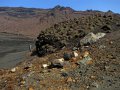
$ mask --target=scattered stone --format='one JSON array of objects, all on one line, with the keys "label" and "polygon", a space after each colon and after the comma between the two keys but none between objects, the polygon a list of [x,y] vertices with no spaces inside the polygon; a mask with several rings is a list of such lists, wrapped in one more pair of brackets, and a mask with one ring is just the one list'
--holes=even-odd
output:
[{"label": "scattered stone", "polygon": [[64,61],[63,66],[66,67],[70,67],[71,65],[69,61]]},{"label": "scattered stone", "polygon": [[86,86],[87,89],[91,88],[89,87],[91,86]]},{"label": "scattered stone", "polygon": [[31,67],[24,67],[25,70],[27,70]]},{"label": "scattered stone", "polygon": [[100,44],[99,49],[103,49],[107,47],[105,45],[101,45]]},{"label": "scattered stone", "polygon": [[86,64],[89,65],[93,64],[93,61],[91,60],[89,61],[87,61]]},{"label": "scattered stone", "polygon": [[89,54],[89,52],[87,51],[85,51],[83,57],[87,57]]},{"label": "scattered stone", "polygon": [[72,55],[73,53],[73,57],[78,57],[79,56],[77,52],[75,51],[73,51]]},{"label": "scattered stone", "polygon": [[53,68],[62,68],[64,64],[64,58],[60,58],[62,59],[56,59],[51,61],[51,63],[50,67]]},{"label": "scattered stone", "polygon": [[110,44],[113,44],[113,41],[110,41]]},{"label": "scattered stone", "polygon": [[11,71],[12,73],[16,72],[16,67],[14,68],[12,68]]},{"label": "scattered stone", "polygon": [[28,90],[35,90],[31,87],[30,86]]},{"label": "scattered stone", "polygon": [[73,79],[72,81],[75,82],[77,81]]},{"label": "scattered stone", "polygon": [[22,78],[23,80],[31,76],[35,71],[31,71],[31,72],[26,73],[22,75]]},{"label": "scattered stone", "polygon": [[89,64],[89,61],[91,63],[92,58],[88,55],[90,54],[86,52],[84,55],[84,58],[83,59],[78,61],[77,64],[81,64],[81,63],[85,65],[88,64]]},{"label": "scattered stone", "polygon": [[107,55],[107,58],[111,59],[115,59],[117,58],[113,55]]},{"label": "scattered stone", "polygon": [[67,82],[72,82],[73,81],[71,77],[70,76],[67,80]]},{"label": "scattered stone", "polygon": [[66,77],[69,75],[65,72],[64,72],[60,74],[62,75],[60,76]]},{"label": "scattered stone", "polygon": [[89,56],[85,56],[87,57],[83,58],[83,60],[81,60],[81,63],[85,64],[89,61],[93,59]]},{"label": "scattered stone", "polygon": [[74,48],[71,50],[75,51],[79,49],[77,47],[72,47]]},{"label": "scattered stone", "polygon": [[59,70],[62,72],[66,72],[66,70],[64,69]]},{"label": "scattered stone", "polygon": [[22,86],[26,83],[23,79],[21,82],[20,82],[21,87]]},{"label": "scattered stone", "polygon": [[107,71],[110,67],[109,66],[105,66],[104,69]]},{"label": "scattered stone", "polygon": [[90,46],[85,46],[83,47],[88,48]]},{"label": "scattered stone", "polygon": [[76,62],[78,60],[74,57],[72,57],[71,61],[74,62]]},{"label": "scattered stone", "polygon": [[93,81],[92,86],[98,88],[99,87],[98,83],[94,82]]},{"label": "scattered stone", "polygon": [[46,68],[50,65],[47,64],[43,64],[42,67],[43,68],[45,69]]},{"label": "scattered stone", "polygon": [[47,73],[49,71],[45,69],[46,70],[42,70],[42,73]]},{"label": "scattered stone", "polygon": [[72,58],[72,54],[70,53],[64,53],[63,58],[66,60],[70,60]]},{"label": "scattered stone", "polygon": [[91,79],[96,79],[96,76],[91,76]]},{"label": "scattered stone", "polygon": [[32,68],[33,65],[31,64],[29,64],[25,66],[24,69],[24,70],[28,70],[28,69]]}]

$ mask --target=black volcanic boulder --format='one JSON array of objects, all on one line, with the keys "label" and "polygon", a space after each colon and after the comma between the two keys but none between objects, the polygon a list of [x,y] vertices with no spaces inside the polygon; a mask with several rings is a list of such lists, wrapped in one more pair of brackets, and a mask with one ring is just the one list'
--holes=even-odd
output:
[{"label": "black volcanic boulder", "polygon": [[[38,55],[41,56],[48,54],[50,54],[56,52],[57,50],[61,50],[64,46],[67,47],[71,48],[78,45],[78,42],[80,38],[84,36],[82,32],[76,33],[78,34],[75,33],[77,30],[73,32],[71,32],[71,35],[68,35],[68,32],[67,34],[65,30],[63,33],[64,34],[58,33],[50,33],[47,31],[40,33],[38,37],[37,36],[36,46],[36,50]],[[51,32],[53,31],[52,29]]]},{"label": "black volcanic boulder", "polygon": [[49,35],[44,34],[40,34],[37,39],[36,44],[36,50],[38,55],[41,56],[45,55],[46,54],[54,53],[55,51],[60,49],[66,45],[59,39],[59,38],[54,35],[47,34]]}]

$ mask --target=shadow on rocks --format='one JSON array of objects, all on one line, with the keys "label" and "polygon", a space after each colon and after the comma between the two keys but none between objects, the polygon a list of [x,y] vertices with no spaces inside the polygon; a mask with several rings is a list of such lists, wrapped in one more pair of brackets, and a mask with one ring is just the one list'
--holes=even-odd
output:
[{"label": "shadow on rocks", "polygon": [[31,56],[38,56],[37,51],[35,49],[33,52],[32,50]]}]

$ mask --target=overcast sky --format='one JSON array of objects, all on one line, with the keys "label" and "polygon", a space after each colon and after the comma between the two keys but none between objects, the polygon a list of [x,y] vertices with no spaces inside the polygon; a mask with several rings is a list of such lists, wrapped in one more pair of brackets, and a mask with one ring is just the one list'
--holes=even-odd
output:
[{"label": "overcast sky", "polygon": [[6,6],[11,7],[25,7],[40,8],[52,8],[57,5],[66,6],[68,6],[76,10],[86,10],[90,9],[104,11],[112,10],[113,12],[120,13],[120,0],[0,0],[0,7]]}]

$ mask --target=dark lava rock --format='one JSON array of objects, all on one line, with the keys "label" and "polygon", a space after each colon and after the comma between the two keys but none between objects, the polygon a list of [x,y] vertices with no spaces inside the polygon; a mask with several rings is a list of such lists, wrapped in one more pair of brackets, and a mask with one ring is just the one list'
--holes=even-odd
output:
[{"label": "dark lava rock", "polygon": [[63,58],[66,60],[70,60],[72,58],[72,54],[70,53],[64,53]]},{"label": "dark lava rock", "polygon": [[66,77],[69,75],[65,72],[64,72],[60,74],[62,75],[60,76]]},{"label": "dark lava rock", "polygon": [[52,35],[49,35],[41,34],[38,36],[38,40],[36,42],[36,48],[38,55],[42,56],[46,54],[46,53],[50,53],[48,54],[53,53],[57,50],[58,50],[64,46],[64,42],[63,44],[56,36]]},{"label": "dark lava rock", "polygon": [[119,23],[120,25],[120,20],[119,22],[120,16],[117,14],[115,14],[108,12],[104,13],[94,13],[85,17],[76,18],[72,20],[65,21],[63,22],[57,23],[51,27],[46,29],[47,30],[42,31],[37,38],[36,44],[36,48],[38,55],[43,56],[43,55],[53,53],[57,51],[58,50],[62,49],[64,46],[68,48],[79,47],[79,48],[82,47],[80,43],[78,42],[83,38],[87,35],[87,34],[92,32],[96,34],[96,33],[101,32],[108,33],[112,32],[111,33],[115,31],[120,30]]}]

